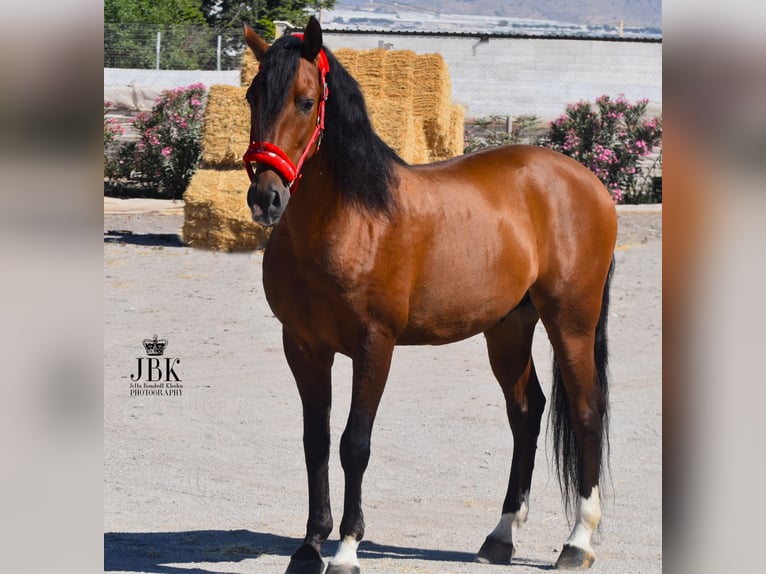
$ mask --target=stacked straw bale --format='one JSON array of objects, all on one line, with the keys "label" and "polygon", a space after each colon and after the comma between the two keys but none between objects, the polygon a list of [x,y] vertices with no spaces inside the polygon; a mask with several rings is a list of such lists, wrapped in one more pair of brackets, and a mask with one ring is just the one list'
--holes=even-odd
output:
[{"label": "stacked straw bale", "polygon": [[245,251],[258,249],[264,247],[269,235],[268,229],[252,221],[251,214],[246,202],[246,196],[249,183],[245,169],[228,170],[202,169],[196,172],[185,194],[184,221],[182,232],[184,240],[189,246],[224,251]]},{"label": "stacked straw bale", "polygon": [[426,141],[431,159],[445,159],[452,156],[453,139],[451,135],[452,105],[450,100],[451,86],[448,69],[445,62],[439,54],[425,54],[417,57],[416,64],[418,90],[414,93],[413,102],[413,108],[416,116],[422,118]]},{"label": "stacked straw bale", "polygon": [[250,118],[250,109],[245,98],[246,88],[224,85],[214,85],[210,87],[203,127],[201,144],[202,148],[201,167],[217,169],[242,169],[242,156],[249,144]]},{"label": "stacked straw bale", "polygon": [[263,248],[268,238],[268,229],[252,221],[246,199],[249,182],[242,161],[242,156],[249,145],[250,111],[245,96],[247,88],[257,72],[258,63],[250,52],[246,49],[240,74],[241,87],[222,85],[212,85],[209,90],[202,132],[202,155],[199,169],[193,177],[184,195],[185,203],[184,213],[185,217],[182,233],[185,242],[193,247],[223,251],[249,251]]},{"label": "stacked straw bale", "polygon": [[241,61],[240,78],[240,85],[244,87],[249,87],[259,68],[259,64],[249,48],[245,48]]},{"label": "stacked straw bale", "polygon": [[[463,153],[464,108],[450,104],[451,85],[447,66],[439,54],[418,55],[410,51],[363,50],[339,49],[333,53],[338,60],[358,82],[365,98],[372,125],[381,138],[409,163],[424,163],[449,158]],[[258,63],[249,50],[244,50],[240,78],[242,87],[216,85],[210,87],[203,127],[201,169],[196,172],[185,194],[185,222],[183,228],[183,238],[190,246],[227,251],[253,250],[264,247],[269,231],[252,221],[245,199],[249,183],[241,158],[249,143],[250,111],[244,95],[258,69]]]}]

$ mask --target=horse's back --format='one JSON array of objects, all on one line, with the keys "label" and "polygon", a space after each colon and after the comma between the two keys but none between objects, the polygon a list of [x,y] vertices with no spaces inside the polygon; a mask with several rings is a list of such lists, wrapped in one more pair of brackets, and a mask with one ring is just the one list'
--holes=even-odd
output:
[{"label": "horse's back", "polygon": [[592,259],[600,256],[610,262],[616,236],[617,218],[613,200],[607,189],[591,171],[575,160],[561,153],[537,146],[513,145],[489,149],[460,157],[454,162],[433,166],[458,173],[476,183],[472,191],[490,206],[494,216],[511,222],[533,236],[538,260],[555,259],[555,251],[587,251]]},{"label": "horse's back", "polygon": [[526,145],[512,145],[483,150],[441,162],[413,167],[412,171],[418,178],[407,193],[421,196],[415,201],[423,212],[436,211],[442,219],[450,218],[457,222],[464,216],[470,216],[472,233],[487,232],[490,236],[503,227],[514,230],[515,241],[525,243],[527,248],[540,248],[565,242],[608,244],[616,239],[616,212],[609,192],[593,173],[574,159],[546,148]]},{"label": "horse's back", "polygon": [[543,147],[528,145],[509,145],[481,150],[443,161],[411,167],[415,172],[428,177],[470,182],[477,184],[476,191],[497,205],[517,205],[531,200],[549,204],[574,202],[587,204],[598,209],[595,217],[609,217],[602,212],[613,211],[613,202],[608,191],[592,172],[574,159],[563,154]]}]

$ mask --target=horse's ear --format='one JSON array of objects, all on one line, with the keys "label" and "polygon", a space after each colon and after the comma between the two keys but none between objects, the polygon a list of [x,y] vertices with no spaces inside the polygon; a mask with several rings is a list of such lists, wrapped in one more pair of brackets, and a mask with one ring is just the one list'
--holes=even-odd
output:
[{"label": "horse's ear", "polygon": [[245,41],[247,45],[252,51],[257,61],[261,62],[269,46],[247,23],[243,23]]},{"label": "horse's ear", "polygon": [[304,45],[302,51],[302,56],[309,61],[314,61],[322,48],[322,31],[319,23],[314,16],[311,16],[304,30]]}]

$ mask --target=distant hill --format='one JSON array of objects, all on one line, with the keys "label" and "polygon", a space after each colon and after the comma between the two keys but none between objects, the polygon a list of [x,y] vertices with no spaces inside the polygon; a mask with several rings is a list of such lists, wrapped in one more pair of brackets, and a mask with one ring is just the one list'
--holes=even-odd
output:
[{"label": "distant hill", "polygon": [[336,9],[377,9],[383,12],[408,11],[422,11],[426,13],[466,14],[555,21],[586,25],[617,25],[622,18],[626,27],[652,27],[661,28],[662,22],[661,0],[579,0],[571,2],[559,0],[406,0],[402,2],[391,0],[337,0]]}]

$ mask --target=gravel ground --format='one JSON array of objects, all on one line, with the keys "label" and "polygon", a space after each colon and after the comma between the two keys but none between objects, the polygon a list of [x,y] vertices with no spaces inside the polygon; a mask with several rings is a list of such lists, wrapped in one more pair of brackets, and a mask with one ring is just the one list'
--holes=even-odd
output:
[{"label": "gravel ground", "polygon": [[[304,532],[307,505],[299,398],[281,351],[280,326],[266,305],[261,286],[261,253],[228,254],[188,249],[178,238],[183,219],[178,207],[160,212],[119,213],[104,206],[104,484],[105,570],[111,572],[282,573]],[[510,568],[476,564],[471,561],[487,534],[496,524],[505,490],[512,446],[501,393],[490,371],[481,335],[446,347],[398,347],[375,427],[371,462],[365,478],[366,537],[358,552],[364,573],[449,573],[536,572],[549,569],[569,532],[544,430],[539,443],[529,519],[516,536],[519,551]],[[662,572],[661,301],[662,213],[656,209],[621,210],[610,316],[611,376],[611,471],[604,503],[604,517],[594,545],[598,556],[593,573]],[[173,367],[181,393],[174,396],[131,396],[130,378],[144,354],[142,340],[155,334],[169,341],[164,357],[179,360]],[[337,448],[350,403],[351,361],[339,355],[334,368],[333,454],[331,460],[331,492],[336,527],[324,555],[334,552],[342,509],[342,477]],[[533,346],[536,363],[545,390],[549,389],[551,350],[542,328]]]}]

